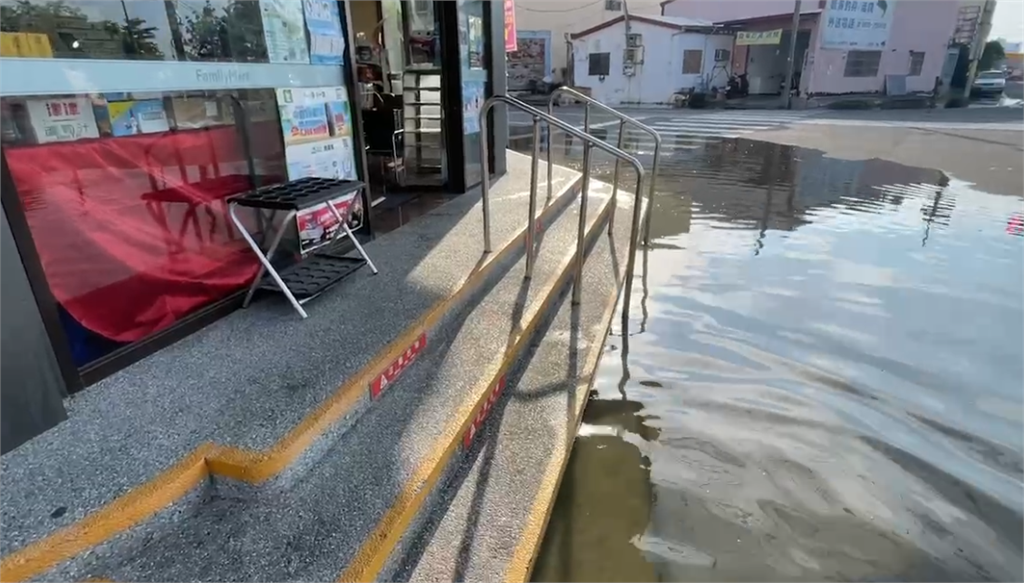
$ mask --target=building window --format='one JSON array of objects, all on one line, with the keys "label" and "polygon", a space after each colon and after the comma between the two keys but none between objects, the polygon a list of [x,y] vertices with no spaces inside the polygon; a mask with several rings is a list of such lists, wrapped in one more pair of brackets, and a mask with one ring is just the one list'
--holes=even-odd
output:
[{"label": "building window", "polygon": [[909,76],[920,76],[922,71],[925,56],[925,52],[910,51],[910,59]]},{"label": "building window", "polygon": [[609,11],[618,12],[622,12],[622,0],[605,0],[605,10]]},{"label": "building window", "polygon": [[844,73],[844,77],[873,77],[877,76],[879,68],[882,51],[858,51],[852,50],[848,51]]},{"label": "building window", "polygon": [[603,53],[590,53],[588,58],[589,68],[588,74],[591,76],[607,76],[610,71],[610,53],[605,52]]},{"label": "building window", "polygon": [[698,49],[698,50],[684,50],[682,73],[685,74],[700,74],[702,70],[703,51]]}]

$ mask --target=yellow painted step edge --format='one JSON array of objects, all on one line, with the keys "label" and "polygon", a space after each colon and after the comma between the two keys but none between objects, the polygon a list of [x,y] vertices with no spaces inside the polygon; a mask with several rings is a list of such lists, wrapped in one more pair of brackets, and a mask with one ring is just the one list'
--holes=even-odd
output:
[{"label": "yellow painted step edge", "polygon": [[[445,429],[432,446],[430,452],[419,464],[390,507],[358,549],[351,562],[337,579],[343,582],[366,582],[376,580],[387,561],[437,482],[446,466],[461,444],[463,436],[490,396],[492,388],[499,383],[519,357],[527,348],[534,331],[559,297],[560,290],[575,273],[575,249],[562,260],[555,276],[545,283],[546,295],[539,306],[530,313],[524,315],[525,325],[513,331],[499,369],[493,377],[482,380],[469,394],[468,399],[459,405]],[[589,243],[606,230],[606,219],[614,210],[615,202],[610,198],[605,200],[601,211],[587,236]]]},{"label": "yellow painted step edge", "polygon": [[[586,397],[577,400],[573,430],[566,436],[567,440],[563,456],[554,455],[545,469],[538,492],[531,507],[520,537],[502,580],[511,583],[524,583],[530,580],[532,572],[565,470],[582,420],[587,401]],[[601,341],[591,346],[582,369],[587,374],[577,382],[577,391],[585,385],[584,395],[589,395],[608,335],[606,332]],[[621,285],[621,277],[617,277],[619,285],[606,301],[607,307],[601,321],[603,329],[607,331],[614,313]]]},{"label": "yellow painted step edge", "polygon": [[[525,241],[525,228],[507,242],[498,253],[485,256],[450,296],[437,302],[348,381],[340,387],[290,431],[267,450],[257,451],[208,443],[202,445],[163,472],[75,522],[4,557],[0,564],[0,581],[13,582],[32,578],[146,520],[163,508],[178,500],[211,475],[224,476],[256,485],[280,473],[322,434],[349,411],[373,380],[426,331],[435,326],[448,311],[472,293],[486,278],[495,266],[515,252]],[[569,197],[580,191],[578,176],[562,194]],[[549,219],[556,207],[549,205],[541,212],[538,223]]]}]

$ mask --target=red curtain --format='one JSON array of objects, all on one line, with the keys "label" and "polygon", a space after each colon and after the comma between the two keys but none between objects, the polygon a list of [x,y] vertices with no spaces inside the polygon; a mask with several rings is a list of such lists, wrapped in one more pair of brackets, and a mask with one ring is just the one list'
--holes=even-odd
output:
[{"label": "red curtain", "polygon": [[[83,326],[111,340],[130,343],[169,326],[184,316],[251,283],[259,264],[227,216],[225,198],[249,189],[248,168],[239,137],[232,126],[4,149],[50,288],[58,301]],[[278,124],[255,124],[252,132],[257,168],[263,184],[282,181],[284,161]]]}]

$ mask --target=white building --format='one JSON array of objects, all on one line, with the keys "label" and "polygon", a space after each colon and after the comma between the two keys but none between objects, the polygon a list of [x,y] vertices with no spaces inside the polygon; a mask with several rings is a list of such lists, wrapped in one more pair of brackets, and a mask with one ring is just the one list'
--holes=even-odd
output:
[{"label": "white building", "polygon": [[630,32],[627,40],[625,17],[619,16],[571,36],[574,50],[574,82],[576,86],[588,88],[595,99],[612,105],[671,103],[673,94],[681,90],[696,88],[707,90],[712,87],[725,88],[729,76],[730,56],[735,38],[708,22],[676,17],[646,16],[631,16],[629,20]]},{"label": "white building", "polygon": [[[539,81],[553,70],[555,79],[569,83],[570,52],[567,35],[585,30],[615,17],[622,15],[626,6],[623,0],[521,0],[514,1],[519,51],[508,54],[507,68],[509,77],[509,89],[514,91],[527,89],[530,80]],[[659,15],[661,11],[659,0],[628,0],[629,14],[644,15]]]}]

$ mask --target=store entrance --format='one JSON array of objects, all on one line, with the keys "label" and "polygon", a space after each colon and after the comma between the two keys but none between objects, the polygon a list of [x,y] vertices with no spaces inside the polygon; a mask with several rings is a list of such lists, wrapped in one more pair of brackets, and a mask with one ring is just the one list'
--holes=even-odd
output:
[{"label": "store entrance", "polygon": [[352,25],[353,51],[358,82],[355,98],[364,133],[372,200],[376,206],[392,207],[426,192],[448,187],[447,135],[442,97],[442,77],[441,16],[434,1],[427,0],[381,0],[350,3]]}]

